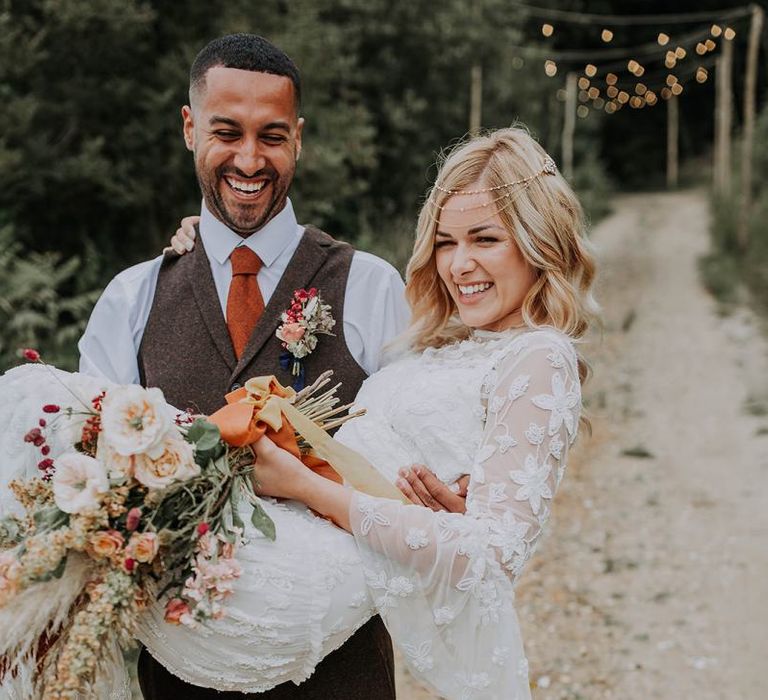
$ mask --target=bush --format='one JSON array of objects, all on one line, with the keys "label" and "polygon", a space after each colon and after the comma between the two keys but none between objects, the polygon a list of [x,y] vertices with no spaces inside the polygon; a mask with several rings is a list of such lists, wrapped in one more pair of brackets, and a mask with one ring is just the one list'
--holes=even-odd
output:
[{"label": "bush", "polygon": [[3,330],[0,340],[0,370],[3,371],[19,363],[19,348],[30,347],[40,350],[47,362],[64,369],[75,370],[78,358],[76,343],[83,331],[98,291],[80,292],[84,279],[80,269],[80,261],[76,258],[65,259],[58,253],[23,253],[21,245],[15,242],[12,226],[0,227],[0,326]]},{"label": "bush", "polygon": [[613,186],[608,176],[604,165],[595,154],[590,152],[583,157],[575,168],[571,184],[578,195],[587,217],[591,223],[595,223],[611,212],[610,196],[613,191]]}]

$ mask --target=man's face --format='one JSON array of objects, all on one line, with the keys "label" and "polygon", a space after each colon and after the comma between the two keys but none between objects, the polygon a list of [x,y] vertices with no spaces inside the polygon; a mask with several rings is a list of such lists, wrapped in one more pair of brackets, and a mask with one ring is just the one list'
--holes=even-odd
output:
[{"label": "man's face", "polygon": [[195,94],[193,105],[183,107],[184,135],[188,149],[194,152],[196,174],[208,209],[233,231],[246,236],[261,228],[283,208],[294,174],[301,147],[303,120],[297,117],[293,84],[288,77],[216,66],[206,73],[204,86]]}]

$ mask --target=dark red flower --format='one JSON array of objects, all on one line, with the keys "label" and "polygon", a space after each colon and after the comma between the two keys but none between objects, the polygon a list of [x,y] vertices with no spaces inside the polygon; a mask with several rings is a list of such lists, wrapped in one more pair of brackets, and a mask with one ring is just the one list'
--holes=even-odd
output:
[{"label": "dark red flower", "polygon": [[197,527],[197,534],[201,537],[207,533],[210,529],[209,525],[205,522],[201,522]]},{"label": "dark red flower", "polygon": [[43,418],[39,419],[39,426],[42,427],[46,427],[47,423],[48,422],[44,419]]},{"label": "dark red flower", "polygon": [[35,447],[40,447],[44,445],[45,443],[45,438],[41,435],[34,438],[33,443]]},{"label": "dark red flower", "polygon": [[21,351],[22,356],[27,360],[31,362],[36,362],[40,360],[40,354],[36,349],[26,348]]},{"label": "dark red flower", "polygon": [[43,445],[41,448],[41,453],[45,456],[49,454],[50,452],[50,447],[47,445]]},{"label": "dark red flower", "polygon": [[45,404],[42,409],[44,413],[57,413],[61,410],[59,405],[53,404]]},{"label": "dark red flower", "polygon": [[133,572],[136,563],[134,559],[130,557],[126,557],[123,563],[125,570],[129,573]]},{"label": "dark red flower", "polygon": [[24,437],[24,441],[29,443],[34,441],[42,435],[40,428],[36,427],[27,432]]},{"label": "dark red flower", "polygon": [[51,468],[54,464],[54,460],[50,458],[42,459],[38,464],[38,469],[42,471],[46,471]]}]

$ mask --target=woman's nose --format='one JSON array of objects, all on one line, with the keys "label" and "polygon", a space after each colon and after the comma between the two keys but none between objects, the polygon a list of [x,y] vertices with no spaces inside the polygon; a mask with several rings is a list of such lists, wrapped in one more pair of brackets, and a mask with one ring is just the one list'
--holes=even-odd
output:
[{"label": "woman's nose", "polygon": [[460,277],[461,275],[472,271],[476,264],[468,249],[464,246],[458,244],[455,248],[453,257],[451,261],[451,273],[456,277]]}]

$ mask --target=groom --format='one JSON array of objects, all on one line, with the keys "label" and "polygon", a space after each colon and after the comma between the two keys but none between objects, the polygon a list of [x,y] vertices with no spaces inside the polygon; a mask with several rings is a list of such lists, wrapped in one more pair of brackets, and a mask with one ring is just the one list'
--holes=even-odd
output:
[{"label": "groom", "polygon": [[[343,403],[351,402],[365,377],[378,369],[381,348],[404,328],[408,318],[400,275],[384,261],[339,242],[314,227],[298,225],[288,194],[301,150],[304,121],[299,115],[301,90],[298,71],[288,56],[260,36],[241,34],[214,39],[196,58],[190,72],[189,105],[182,108],[184,141],[194,156],[196,173],[203,196],[198,243],[190,254],[180,257],[173,253],[129,268],[113,279],[96,305],[79,347],[81,372],[103,376],[115,382],[161,387],[170,405],[210,414],[223,404],[225,394],[238,388],[251,376],[273,374],[285,385],[291,385],[291,373],[280,366],[281,344],[275,335],[281,313],[289,306],[294,291],[315,286],[336,320],[335,336],[322,336],[305,363],[308,384],[323,370],[333,368],[335,379],[343,382],[339,395]],[[375,617],[317,666],[313,675],[299,686],[288,682],[262,694],[221,693],[187,684],[171,674],[143,650],[139,661],[139,678],[144,698],[299,700],[354,699],[390,700],[395,696],[392,648],[381,618]]]}]

